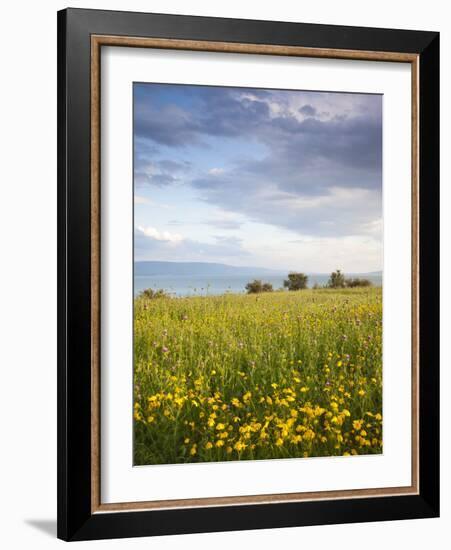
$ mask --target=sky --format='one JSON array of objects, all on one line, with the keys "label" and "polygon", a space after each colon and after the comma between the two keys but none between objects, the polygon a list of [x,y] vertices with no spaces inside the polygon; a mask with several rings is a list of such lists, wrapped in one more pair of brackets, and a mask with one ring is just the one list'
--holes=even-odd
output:
[{"label": "sky", "polygon": [[141,83],[134,83],[134,166],[135,260],[219,262],[237,266],[250,266],[324,273],[339,269],[352,273],[382,270],[382,99],[381,95]]}]

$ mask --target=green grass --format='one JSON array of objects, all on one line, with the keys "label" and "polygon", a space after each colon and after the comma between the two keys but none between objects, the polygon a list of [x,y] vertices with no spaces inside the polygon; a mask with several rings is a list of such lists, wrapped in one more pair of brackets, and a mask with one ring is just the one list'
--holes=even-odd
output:
[{"label": "green grass", "polygon": [[382,290],[378,288],[333,290],[323,289],[248,295],[234,294],[204,297],[135,299],[134,342],[135,387],[134,424],[134,464],[151,464],[381,453],[382,447]]}]

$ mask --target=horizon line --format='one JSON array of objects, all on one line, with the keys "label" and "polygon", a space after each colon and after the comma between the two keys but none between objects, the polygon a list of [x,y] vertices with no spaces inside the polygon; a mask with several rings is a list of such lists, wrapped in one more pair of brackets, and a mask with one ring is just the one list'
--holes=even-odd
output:
[{"label": "horizon line", "polygon": [[[250,265],[234,265],[221,262],[192,260],[135,260],[134,258],[133,263],[159,263],[182,264],[195,264],[218,265],[240,269],[238,268],[253,269],[261,269],[278,272],[282,271],[295,272],[299,272],[299,270],[289,268],[281,268],[279,269],[271,267],[256,266]],[[306,273],[318,275],[327,275],[338,270],[343,273],[360,274],[383,273],[383,268],[363,271],[348,270],[341,268],[337,268],[326,272],[319,271],[305,270]]]}]

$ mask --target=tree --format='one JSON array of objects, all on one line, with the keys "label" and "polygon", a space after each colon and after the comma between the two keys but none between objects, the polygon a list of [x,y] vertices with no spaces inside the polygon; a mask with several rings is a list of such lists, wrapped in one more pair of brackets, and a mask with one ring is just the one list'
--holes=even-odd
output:
[{"label": "tree", "polygon": [[331,273],[327,286],[329,288],[344,288],[346,285],[346,281],[343,273],[339,270],[336,271]]},{"label": "tree", "polygon": [[272,284],[268,283],[264,283],[260,280],[254,280],[254,281],[247,283],[247,284],[245,288],[246,289],[248,294],[267,292],[272,292],[273,288]]},{"label": "tree", "polygon": [[308,276],[303,273],[292,272],[288,274],[288,279],[284,281],[284,287],[291,291],[295,291],[305,289],[307,288]]},{"label": "tree", "polygon": [[263,283],[262,290],[264,292],[271,292],[273,291],[273,287],[271,283]]}]

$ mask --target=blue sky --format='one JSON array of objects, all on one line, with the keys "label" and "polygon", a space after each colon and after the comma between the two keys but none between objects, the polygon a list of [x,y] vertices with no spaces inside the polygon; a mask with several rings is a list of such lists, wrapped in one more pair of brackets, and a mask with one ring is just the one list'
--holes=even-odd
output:
[{"label": "blue sky", "polygon": [[360,94],[134,83],[134,182],[135,204],[135,260],[202,261],[312,272],[328,272],[340,268],[348,272],[376,271],[382,269],[382,96]]}]

